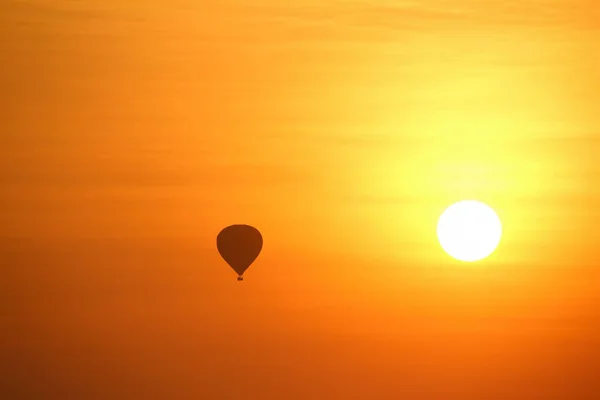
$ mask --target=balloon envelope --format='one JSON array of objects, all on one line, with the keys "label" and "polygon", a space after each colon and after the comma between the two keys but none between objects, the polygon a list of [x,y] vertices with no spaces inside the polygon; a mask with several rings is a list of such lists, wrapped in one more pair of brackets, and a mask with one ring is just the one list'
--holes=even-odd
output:
[{"label": "balloon envelope", "polygon": [[241,225],[232,225],[225,228],[217,235],[217,247],[219,252],[222,257],[240,277],[255,260],[261,252],[263,244],[262,236],[258,230],[252,226],[239,224]]}]

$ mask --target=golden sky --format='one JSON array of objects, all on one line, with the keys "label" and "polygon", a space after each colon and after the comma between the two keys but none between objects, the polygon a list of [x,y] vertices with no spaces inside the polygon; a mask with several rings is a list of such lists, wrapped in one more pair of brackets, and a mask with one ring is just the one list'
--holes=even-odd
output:
[{"label": "golden sky", "polygon": [[[412,1],[256,0],[179,0],[129,1],[7,0],[0,11],[0,310],[0,397],[58,399],[462,399],[597,399],[600,392],[600,169],[600,5],[590,0],[416,0]],[[450,259],[439,246],[434,230],[438,216],[450,203],[472,197],[493,206],[503,222],[504,237],[497,251],[485,261],[467,265]],[[221,227],[244,222],[260,228],[266,244],[241,285],[216,251],[215,238]]]}]

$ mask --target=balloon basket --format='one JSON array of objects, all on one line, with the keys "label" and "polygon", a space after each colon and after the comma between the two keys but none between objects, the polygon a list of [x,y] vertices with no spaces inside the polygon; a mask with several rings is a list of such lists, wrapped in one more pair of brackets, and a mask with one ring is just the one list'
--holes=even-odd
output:
[{"label": "balloon basket", "polygon": [[239,276],[238,278],[237,276],[237,281],[243,281],[243,277]]}]

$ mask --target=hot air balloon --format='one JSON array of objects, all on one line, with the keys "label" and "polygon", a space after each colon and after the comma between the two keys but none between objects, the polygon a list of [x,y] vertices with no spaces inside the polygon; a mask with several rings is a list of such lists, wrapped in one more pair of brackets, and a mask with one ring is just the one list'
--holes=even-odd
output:
[{"label": "hot air balloon", "polygon": [[263,243],[262,234],[255,228],[248,225],[239,224],[229,226],[223,229],[217,236],[217,249],[222,257],[238,275],[237,281],[243,281],[243,274],[259,255],[262,249]]}]

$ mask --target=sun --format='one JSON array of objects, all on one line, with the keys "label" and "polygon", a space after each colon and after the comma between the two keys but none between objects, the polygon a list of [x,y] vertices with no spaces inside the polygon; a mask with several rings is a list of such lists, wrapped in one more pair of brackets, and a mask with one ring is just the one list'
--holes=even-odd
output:
[{"label": "sun", "polygon": [[447,254],[456,259],[466,262],[472,262],[481,260],[489,256],[499,244],[502,233],[502,226],[499,218],[493,209],[484,203],[474,200],[464,200],[451,205],[440,216],[437,227],[437,234],[441,246]]}]

